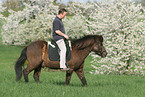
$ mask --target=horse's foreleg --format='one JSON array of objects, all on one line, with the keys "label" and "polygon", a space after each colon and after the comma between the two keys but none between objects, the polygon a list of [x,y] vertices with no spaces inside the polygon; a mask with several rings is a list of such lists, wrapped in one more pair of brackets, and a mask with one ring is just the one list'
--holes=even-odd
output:
[{"label": "horse's foreleg", "polygon": [[87,82],[84,76],[84,72],[82,68],[78,69],[77,71],[75,71],[78,76],[79,77],[81,81],[84,86],[87,86]]},{"label": "horse's foreleg", "polygon": [[39,78],[41,71],[41,69],[42,65],[40,63],[39,67],[37,67],[34,71],[34,72],[33,76],[35,81],[38,82],[39,82]]},{"label": "horse's foreleg", "polygon": [[73,72],[73,70],[69,70],[71,71],[67,71],[66,74],[66,83],[64,84],[68,85],[70,82],[71,77]]}]

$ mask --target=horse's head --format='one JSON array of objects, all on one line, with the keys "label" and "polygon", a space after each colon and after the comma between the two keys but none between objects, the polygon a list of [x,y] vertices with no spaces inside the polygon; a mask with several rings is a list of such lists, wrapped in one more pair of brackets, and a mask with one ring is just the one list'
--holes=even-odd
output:
[{"label": "horse's head", "polygon": [[107,55],[107,53],[103,45],[103,37],[98,35],[94,37],[96,38],[93,40],[95,40],[94,44],[92,48],[92,51],[96,53],[97,54],[102,57],[106,57]]},{"label": "horse's head", "polygon": [[75,47],[79,50],[81,50],[90,51],[88,52],[92,51],[101,56],[102,57],[106,57],[107,55],[107,53],[103,45],[103,37],[100,35],[88,35],[84,37],[83,38],[72,41],[72,47]]}]

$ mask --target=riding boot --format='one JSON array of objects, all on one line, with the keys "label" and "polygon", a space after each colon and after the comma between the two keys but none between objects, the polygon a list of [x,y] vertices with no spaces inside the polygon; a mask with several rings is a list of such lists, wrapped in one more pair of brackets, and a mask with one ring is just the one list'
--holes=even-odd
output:
[{"label": "riding boot", "polygon": [[65,64],[67,68],[60,69],[63,71],[70,71],[70,69],[67,64],[66,62]]}]

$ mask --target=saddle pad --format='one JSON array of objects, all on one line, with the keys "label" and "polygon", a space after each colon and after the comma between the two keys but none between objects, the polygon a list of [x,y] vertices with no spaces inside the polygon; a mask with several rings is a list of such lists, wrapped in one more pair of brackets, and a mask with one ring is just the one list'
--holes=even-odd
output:
[{"label": "saddle pad", "polygon": [[[48,55],[50,60],[53,61],[60,61],[60,55],[59,54],[60,50],[56,43],[54,42],[56,41],[51,41],[51,44],[49,41],[48,46]],[[69,42],[67,41],[65,41],[66,46],[67,50],[66,55],[66,61],[69,61],[71,58],[71,50],[69,46]]]}]

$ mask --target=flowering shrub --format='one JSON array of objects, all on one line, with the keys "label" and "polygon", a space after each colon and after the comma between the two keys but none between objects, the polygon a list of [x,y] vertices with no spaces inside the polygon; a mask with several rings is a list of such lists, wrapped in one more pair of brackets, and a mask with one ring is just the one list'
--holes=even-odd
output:
[{"label": "flowering shrub", "polygon": [[107,0],[107,2],[85,3],[87,4],[79,3],[72,3],[70,10],[75,13],[81,16],[86,22],[87,27],[88,25],[88,33],[93,34],[99,34],[103,35],[104,39],[104,46],[105,46],[108,53],[107,57],[103,59],[102,59],[96,55],[92,55],[93,57],[92,66],[96,69],[90,72],[96,74],[109,74],[113,73],[122,74],[140,74],[144,75],[145,73],[145,24],[144,17],[145,15],[139,10],[143,9],[141,5],[141,4],[136,5],[134,2],[129,2],[129,0]]},{"label": "flowering shrub", "polygon": [[52,0],[41,0],[41,3],[40,0],[32,0],[30,1],[34,1],[30,3],[32,4],[26,4],[25,2],[25,7],[23,11],[19,11],[17,12],[10,10],[9,9],[10,14],[9,17],[5,18],[5,19],[7,22],[3,25],[2,30],[2,35],[3,43],[6,44],[24,44],[31,41],[41,39],[49,39],[51,35],[52,22],[54,17],[55,17],[58,7],[59,6],[55,6],[52,4]]},{"label": "flowering shrub", "polygon": [[128,2],[127,0],[117,0],[117,2],[108,2],[96,4],[95,5],[97,8],[97,12],[90,14],[90,20],[88,20],[88,25],[93,33],[100,34],[104,35],[104,40],[105,38],[104,44],[108,53],[108,54],[107,58],[98,60],[97,56],[93,56],[93,60],[92,65],[96,70],[91,72],[96,74],[99,73],[108,74],[113,73],[117,73],[121,74],[132,73],[140,74],[144,75],[145,73],[145,61],[144,63],[145,57],[145,27],[144,14],[140,12],[140,9],[142,9],[142,5],[136,5],[132,2]]},{"label": "flowering shrub", "polygon": [[75,15],[76,16],[66,18],[64,22],[66,33],[67,35],[68,33],[69,37],[74,38],[80,38],[82,36],[86,35],[88,30],[88,27],[86,25],[85,19],[84,21],[82,17],[81,19],[81,16]]}]

